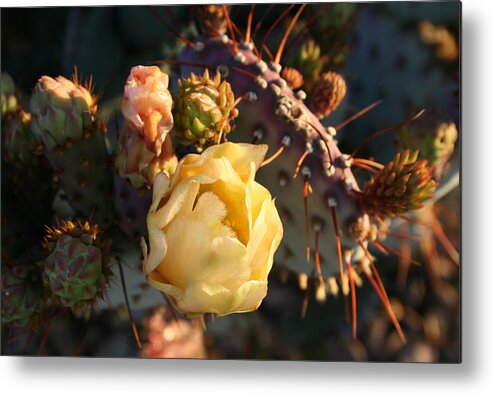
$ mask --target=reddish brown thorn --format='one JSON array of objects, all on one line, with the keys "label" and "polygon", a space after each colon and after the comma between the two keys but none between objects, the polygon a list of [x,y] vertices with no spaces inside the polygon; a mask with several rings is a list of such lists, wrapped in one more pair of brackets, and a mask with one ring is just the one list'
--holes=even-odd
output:
[{"label": "reddish brown thorn", "polygon": [[234,65],[231,69],[238,72],[243,74],[249,77],[254,80],[254,81],[258,79],[258,76],[246,70],[244,70],[235,66]]},{"label": "reddish brown thorn", "polygon": [[353,166],[361,169],[369,171],[376,174],[378,171],[371,167],[364,165],[360,163],[354,163],[353,161]]},{"label": "reddish brown thorn", "polygon": [[306,150],[301,156],[298,161],[296,166],[293,178],[296,178],[298,174],[302,164],[305,159],[310,153],[310,151]]},{"label": "reddish brown thorn", "polygon": [[291,10],[295,5],[296,4],[291,4],[275,21],[269,28],[263,38],[261,42],[260,56],[259,61],[261,58],[262,52],[264,48],[264,44],[265,45],[268,38],[274,29]]},{"label": "reddish brown thorn", "polygon": [[436,236],[440,243],[454,263],[458,265],[460,260],[460,257],[458,252],[453,245],[446,235],[433,209],[431,211],[431,225],[434,232]]},{"label": "reddish brown thorn", "polygon": [[226,18],[226,19],[233,43],[233,49],[234,53],[238,53],[238,49],[234,31],[226,5],[222,5],[223,11]]},{"label": "reddish brown thorn", "polygon": [[148,8],[151,12],[157,19],[169,32],[180,40],[188,46],[193,48],[194,44],[192,42],[178,34],[177,32],[172,29],[160,14],[157,10],[156,7],[151,5],[152,6],[148,6]]},{"label": "reddish brown thorn", "polygon": [[310,226],[309,222],[308,203],[308,193],[310,185],[309,180],[309,176],[305,176],[303,187],[304,210],[305,229],[306,245],[306,255],[307,263],[311,262],[310,261]]},{"label": "reddish brown thorn", "polygon": [[348,273],[350,286],[351,297],[352,307],[352,322],[353,338],[357,338],[357,305],[355,285],[354,281],[350,259],[352,258],[350,252],[345,254],[346,265]]},{"label": "reddish brown thorn", "polygon": [[308,4],[302,4],[299,9],[295,15],[292,19],[287,29],[280,42],[274,61],[276,64],[280,64],[281,59],[284,48],[286,44],[286,42],[290,34],[301,14],[304,9],[307,5]]},{"label": "reddish brown thorn", "polygon": [[401,327],[394,313],[387,294],[383,283],[374,264],[370,253],[361,240],[358,240],[359,245],[363,250],[366,256],[370,262],[370,266],[374,275],[378,282],[378,286],[373,277],[373,276],[365,271],[367,277],[380,299],[386,310],[399,336],[404,343],[406,343],[406,339]]},{"label": "reddish brown thorn", "polygon": [[414,121],[420,117],[424,112],[424,108],[417,113],[411,117],[403,121],[396,124],[390,126],[382,130],[375,133],[367,138],[351,153],[350,157],[354,157],[358,151],[371,141],[387,133],[392,132]]},{"label": "reddish brown thorn", "polygon": [[[341,287],[343,287],[343,281],[344,283],[343,275],[344,271],[343,267],[342,250],[340,235],[340,230],[338,222],[337,214],[335,205],[330,207],[331,210],[332,218],[335,231],[336,242],[338,258],[340,275],[340,279]],[[345,315],[345,319],[348,323],[349,319],[349,311],[348,300],[347,296],[343,291],[344,303]]]},{"label": "reddish brown thorn", "polygon": [[375,102],[366,107],[359,111],[355,114],[335,127],[336,130],[338,131],[353,121],[357,119],[365,114],[383,102],[383,100],[379,100]]},{"label": "reddish brown thorn", "polygon": [[[269,49],[265,43],[264,45],[263,43],[262,48],[267,54],[270,60],[273,61],[274,59],[274,57]],[[262,52],[257,52],[258,59],[260,60],[262,56]]]},{"label": "reddish brown thorn", "polygon": [[316,222],[314,225],[315,233],[315,252],[314,256],[315,262],[315,267],[317,271],[319,278],[323,280],[323,275],[321,269],[320,255],[319,248],[319,239],[321,228],[321,227],[320,223]]},{"label": "reddish brown thorn", "polygon": [[269,164],[273,161],[279,156],[280,156],[285,148],[285,145],[281,145],[274,154],[273,154],[268,158],[263,161],[260,166],[261,167],[265,166]]},{"label": "reddish brown thorn", "polygon": [[[383,243],[377,240],[374,240],[373,242],[376,246],[380,247],[389,253],[391,253],[398,257],[403,258],[401,254],[399,252]],[[412,259],[411,258],[410,262],[416,265],[421,266],[421,263],[418,262]]]},{"label": "reddish brown thorn", "polygon": [[331,211],[332,217],[335,233],[337,249],[339,265],[340,277],[341,284],[342,286],[343,278],[343,270],[342,249],[340,235],[340,230],[335,206],[331,207]]},{"label": "reddish brown thorn", "polygon": [[373,278],[369,273],[365,273],[372,286],[377,294],[388,314],[402,342],[406,344],[406,338],[398,321],[393,311],[389,301],[383,295],[380,289]]},{"label": "reddish brown thorn", "polygon": [[128,296],[126,289],[126,286],[123,271],[121,263],[119,259],[117,259],[122,285],[124,296],[124,298],[128,314],[129,314],[129,319],[131,323],[132,330],[136,341],[139,348],[142,349],[142,346],[137,328],[133,319],[132,314],[130,307]]},{"label": "reddish brown thorn", "polygon": [[251,28],[254,10],[255,8],[255,4],[252,4],[250,8],[250,9],[247,21],[247,27],[245,37],[245,41],[246,43],[250,42],[251,34]]},{"label": "reddish brown thorn", "polygon": [[353,165],[362,164],[379,169],[380,170],[384,169],[385,166],[379,163],[372,160],[360,158],[356,158],[354,159],[353,160]]},{"label": "reddish brown thorn", "polygon": [[315,14],[305,23],[294,37],[286,47],[285,53],[287,54],[293,46],[294,44],[304,31],[308,28],[313,25],[313,24],[319,16],[322,11],[323,11],[326,4],[325,5],[321,5]]}]

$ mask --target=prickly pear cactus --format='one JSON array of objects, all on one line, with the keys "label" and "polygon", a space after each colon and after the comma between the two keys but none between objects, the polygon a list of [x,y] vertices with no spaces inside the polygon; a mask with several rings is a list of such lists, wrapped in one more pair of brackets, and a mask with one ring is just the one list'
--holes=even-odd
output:
[{"label": "prickly pear cactus", "polygon": [[[232,18],[235,7],[220,5],[193,6],[196,27],[187,19],[180,31],[166,21],[171,18],[178,20],[174,13],[164,16],[153,6],[150,11],[168,31],[164,61],[158,66],[143,66],[149,59],[136,59],[126,81],[119,79],[120,96],[104,107],[104,95],[94,96],[92,83],[84,84],[77,78],[41,76],[28,100],[21,100],[12,78],[2,74],[2,163],[16,171],[7,179],[9,208],[27,194],[20,174],[30,180],[43,173],[42,214],[35,222],[27,214],[21,222],[2,214],[2,223],[26,237],[33,248],[45,247],[40,259],[27,265],[11,231],[2,234],[2,245],[10,247],[2,260],[2,322],[27,325],[34,315],[69,312],[82,319],[91,319],[104,309],[126,310],[137,344],[141,344],[133,317],[143,318],[143,312],[170,301],[146,281],[147,242],[150,238],[146,216],[166,204],[158,201],[165,178],[173,186],[184,176],[178,171],[186,159],[193,161],[213,146],[227,142],[266,145],[267,155],[258,164],[256,179],[272,196],[283,225],[283,239],[274,257],[274,270],[281,280],[272,280],[273,298],[262,308],[293,320],[293,310],[274,298],[300,302],[303,317],[312,298],[332,311],[343,305],[328,296],[342,295],[346,316],[351,316],[353,338],[358,334],[357,315],[367,320],[379,299],[402,342],[406,339],[375,263],[384,254],[393,254],[409,263],[413,260],[402,247],[386,239],[395,236],[403,238],[417,234],[415,223],[434,210],[430,203],[441,197],[440,183],[447,184],[458,135],[455,123],[440,117],[426,118],[420,113],[408,118],[425,100],[450,93],[452,85],[437,68],[425,76],[429,91],[410,86],[415,102],[392,98],[401,93],[400,77],[389,69],[418,76],[428,57],[386,59],[372,39],[395,35],[397,28],[363,6],[340,4],[330,6],[288,5],[274,17],[266,7],[260,16],[253,5],[238,8],[245,22],[237,26]],[[165,319],[161,311],[154,325],[148,320],[149,341],[142,355],[154,357],[175,349],[169,340],[163,348],[163,333],[173,327],[169,315],[175,312],[172,298]],[[220,319],[212,327],[213,334],[223,321],[228,325],[266,325],[262,318]],[[397,45],[413,53],[421,45],[416,33],[401,35]],[[126,30],[122,37],[134,50],[139,41],[158,46],[145,31],[139,31],[140,40]],[[437,221],[433,228],[443,248],[454,258],[456,252]],[[194,355],[205,356],[204,340],[193,323]],[[379,150],[379,138],[387,138],[394,131],[398,149]],[[85,19],[100,30],[108,10],[100,10]],[[356,130],[351,123],[358,119],[359,124],[377,126],[373,135]],[[88,38],[96,33],[90,29],[81,35],[81,53],[89,52]],[[133,16],[128,9],[118,17],[118,26],[126,26]],[[413,227],[407,236],[394,230],[405,223]],[[164,211],[162,223],[181,209],[183,202],[172,211]],[[357,294],[364,296],[365,312],[357,307]],[[103,43],[116,41],[117,34],[112,30]],[[382,111],[375,117],[368,113],[379,104]],[[123,55],[121,44],[115,45],[118,61]],[[379,77],[384,72],[387,78],[365,78],[369,73]],[[71,21],[82,17],[72,12]],[[179,19],[186,19],[180,7]],[[325,32],[330,40],[319,39]]]}]

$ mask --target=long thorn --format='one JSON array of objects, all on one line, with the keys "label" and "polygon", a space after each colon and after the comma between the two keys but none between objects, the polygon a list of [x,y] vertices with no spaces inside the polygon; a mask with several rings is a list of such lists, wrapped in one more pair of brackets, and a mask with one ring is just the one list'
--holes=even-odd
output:
[{"label": "long thorn", "polygon": [[364,164],[368,166],[376,168],[380,170],[384,169],[385,166],[379,163],[372,160],[360,158],[354,158],[353,160],[353,164],[357,164],[359,163]]},{"label": "long thorn", "polygon": [[255,8],[255,4],[252,4],[250,8],[250,9],[247,22],[247,27],[245,37],[245,41],[246,43],[250,42],[251,34],[251,28],[254,10]]},{"label": "long thorn", "polygon": [[301,166],[305,159],[310,153],[310,151],[306,150],[304,152],[299,159],[296,166],[293,178],[296,178],[300,170]]},{"label": "long thorn", "polygon": [[351,253],[345,253],[345,258],[349,279],[351,296],[352,308],[352,322],[353,338],[357,338],[357,305],[355,285],[353,275],[353,270],[351,266]]},{"label": "long thorn", "polygon": [[306,255],[307,263],[311,262],[310,261],[310,228],[308,208],[308,193],[310,184],[309,181],[309,177],[305,176],[303,187],[304,214],[305,226],[306,248]]},{"label": "long thorn", "polygon": [[406,344],[406,338],[392,308],[391,304],[384,286],[376,267],[373,262],[373,258],[364,244],[361,240],[358,240],[359,245],[363,250],[366,256],[369,260],[371,269],[374,275],[378,282],[378,286],[371,274],[364,271],[367,277],[380,299],[386,310],[402,342]]},{"label": "long thorn", "polygon": [[280,156],[285,148],[285,145],[281,145],[276,152],[262,162],[260,166],[261,167],[265,166],[269,164],[273,161],[279,156]]},{"label": "long thorn", "polygon": [[306,4],[302,4],[299,9],[295,15],[292,19],[287,29],[280,42],[274,61],[276,64],[280,64],[280,62],[284,48],[286,44],[286,42],[291,32],[305,7],[308,5]]},{"label": "long thorn", "polygon": [[373,278],[370,274],[365,272],[366,276],[377,294],[388,314],[402,342],[406,344],[406,338],[398,321],[392,309],[391,305],[387,299],[385,299],[380,289]]},{"label": "long thorn", "polygon": [[[393,254],[398,257],[402,257],[402,255],[396,250],[377,240],[372,241],[375,245],[380,247],[386,251]],[[416,265],[421,266],[421,262],[420,264],[418,261],[411,259],[410,262]]]},{"label": "long thorn", "polygon": [[295,5],[296,4],[291,4],[275,21],[269,28],[261,41],[260,56],[259,61],[261,58],[262,52],[268,38],[274,29],[281,21],[290,11]]},{"label": "long thorn", "polygon": [[383,102],[383,100],[379,100],[375,102],[364,108],[356,113],[346,120],[334,127],[338,131],[353,121],[357,119],[371,110]]},{"label": "long thorn", "polygon": [[449,256],[455,264],[459,264],[460,258],[458,251],[456,250],[454,246],[448,238],[445,233],[433,209],[432,211],[431,221],[432,228],[438,240]]},{"label": "long thorn", "polygon": [[373,134],[367,138],[351,153],[350,157],[354,157],[358,151],[371,141],[387,133],[392,132],[414,121],[420,117],[424,112],[424,108],[417,113],[411,117],[403,121],[396,124],[390,126],[384,129]]},{"label": "long thorn", "polygon": [[326,5],[326,4],[320,6],[316,13],[304,24],[298,32],[289,43],[286,47],[285,54],[289,53],[294,44],[304,31],[314,23]]},{"label": "long thorn", "polygon": [[131,324],[132,330],[136,341],[139,348],[142,349],[142,346],[137,328],[133,319],[133,318],[129,302],[128,295],[126,290],[126,286],[122,267],[121,263],[119,259],[117,259],[122,285],[124,296],[124,298],[126,305],[127,310]]},{"label": "long thorn", "polygon": [[[337,214],[335,206],[331,206],[331,212],[335,233],[338,258],[340,277],[341,288],[344,282],[343,275],[344,271],[343,266],[342,252],[342,248],[340,236],[340,230],[338,222]],[[346,296],[343,291],[343,293],[344,302],[345,316],[345,320],[349,322],[349,310],[347,294]]]},{"label": "long thorn", "polygon": [[315,265],[318,275],[320,279],[324,280],[321,268],[320,255],[319,246],[319,242],[321,227],[319,223],[315,223],[314,225],[315,233],[315,254],[314,252]]},{"label": "long thorn", "polygon": [[238,53],[238,49],[235,35],[234,31],[226,5],[223,4],[222,7],[224,14],[225,15],[229,31],[230,31],[232,42],[233,40],[233,49],[234,53]]}]

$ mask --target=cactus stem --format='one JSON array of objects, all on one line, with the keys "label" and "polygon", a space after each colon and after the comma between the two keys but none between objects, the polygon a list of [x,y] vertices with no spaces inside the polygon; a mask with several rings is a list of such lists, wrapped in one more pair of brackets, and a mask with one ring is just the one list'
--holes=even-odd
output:
[{"label": "cactus stem", "polygon": [[377,106],[383,102],[383,100],[379,100],[369,105],[339,124],[333,128],[337,131],[338,131],[349,124],[350,123],[359,118]]},{"label": "cactus stem", "polygon": [[409,118],[396,124],[390,126],[373,134],[367,138],[351,153],[350,157],[354,157],[358,151],[371,141],[387,133],[392,132],[414,121],[420,117],[424,112],[424,108],[417,113]]},{"label": "cactus stem", "polygon": [[286,42],[291,32],[300,16],[307,4],[302,4],[293,18],[290,23],[280,42],[278,49],[275,56],[274,62],[278,64],[280,64],[281,59],[284,48],[286,44]]}]

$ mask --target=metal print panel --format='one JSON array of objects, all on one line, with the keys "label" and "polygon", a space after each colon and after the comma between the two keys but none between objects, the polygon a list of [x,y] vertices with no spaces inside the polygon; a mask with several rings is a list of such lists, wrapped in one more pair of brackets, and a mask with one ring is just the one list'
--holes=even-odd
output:
[{"label": "metal print panel", "polygon": [[1,104],[2,178],[1,287],[2,355],[18,355],[400,362],[460,362],[460,156],[460,2],[382,2],[378,3],[335,3],[37,8],[6,8],[1,11],[2,47]]}]

